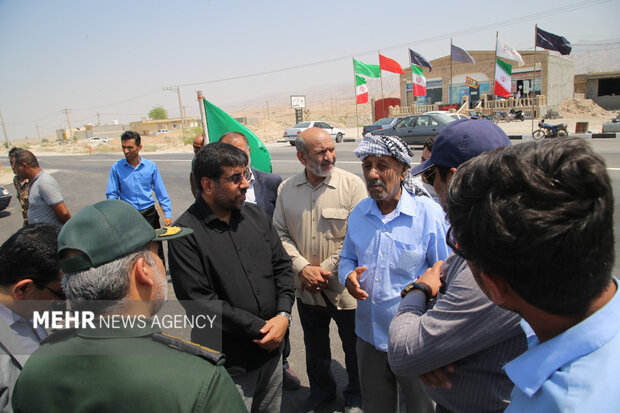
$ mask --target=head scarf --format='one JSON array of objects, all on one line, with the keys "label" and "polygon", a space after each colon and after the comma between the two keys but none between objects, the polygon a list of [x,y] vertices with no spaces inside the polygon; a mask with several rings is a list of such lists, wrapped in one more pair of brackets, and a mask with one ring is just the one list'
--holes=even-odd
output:
[{"label": "head scarf", "polygon": [[[402,164],[409,168],[411,164],[413,154],[408,145],[397,136],[377,135],[372,135],[368,132],[364,137],[362,141],[354,151],[354,154],[363,161],[368,156],[373,155],[378,157],[383,156],[389,156],[393,157]],[[411,174],[407,172],[402,184],[405,189],[413,195],[425,196],[430,197],[430,195],[420,182],[416,181]]]}]

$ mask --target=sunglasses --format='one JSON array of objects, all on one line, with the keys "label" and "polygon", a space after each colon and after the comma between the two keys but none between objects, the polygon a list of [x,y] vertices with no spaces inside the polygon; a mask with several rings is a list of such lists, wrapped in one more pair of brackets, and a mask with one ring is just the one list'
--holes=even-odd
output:
[{"label": "sunglasses", "polygon": [[67,298],[63,290],[55,290],[47,286],[45,286],[45,290],[46,289],[52,293],[56,297],[60,300],[66,300]]},{"label": "sunglasses", "polygon": [[238,173],[234,174],[229,177],[222,178],[228,181],[233,183],[235,185],[239,185],[242,180],[242,178],[244,178],[248,181],[250,180],[251,176],[251,172],[249,168],[245,168],[247,169],[243,173]]},{"label": "sunglasses", "polygon": [[433,186],[435,177],[435,173],[437,172],[437,168],[436,167],[432,167],[422,172],[423,180],[424,178],[425,182],[432,186]]},{"label": "sunglasses", "polygon": [[466,260],[471,261],[465,254],[463,250],[460,248],[458,243],[454,235],[452,227],[449,227],[449,228],[446,235],[446,241],[447,245],[451,248],[456,255]]}]

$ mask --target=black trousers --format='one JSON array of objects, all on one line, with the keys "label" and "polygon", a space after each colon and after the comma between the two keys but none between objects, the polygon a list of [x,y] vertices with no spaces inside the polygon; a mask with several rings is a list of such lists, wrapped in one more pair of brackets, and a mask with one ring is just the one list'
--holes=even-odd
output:
[{"label": "black trousers", "polygon": [[[156,207],[154,205],[144,210],[139,211],[149,224],[155,229],[161,228],[160,222],[160,218],[157,211]],[[163,243],[158,241],[158,255],[161,259],[163,263],[165,269],[165,258],[163,248]]]}]

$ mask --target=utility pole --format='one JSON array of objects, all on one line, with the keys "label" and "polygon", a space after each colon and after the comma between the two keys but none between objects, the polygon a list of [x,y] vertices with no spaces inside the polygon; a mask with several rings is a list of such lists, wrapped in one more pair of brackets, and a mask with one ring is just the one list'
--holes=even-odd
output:
[{"label": "utility pole", "polygon": [[35,125],[37,130],[37,135],[39,140],[39,144],[41,144],[41,139],[40,134],[39,125]]},{"label": "utility pole", "polygon": [[[69,136],[72,137],[71,127],[69,115],[70,109],[65,108],[63,111],[65,113],[69,130]],[[66,140],[67,140],[66,136],[65,139]]]},{"label": "utility pole", "polygon": [[267,120],[270,120],[269,106],[269,102],[267,99],[266,103],[267,115]]},{"label": "utility pole", "polygon": [[178,96],[180,114],[181,122],[181,126],[183,137],[184,138],[185,133],[185,129],[183,111],[183,107],[181,99],[180,88],[179,86],[174,86],[170,87],[164,87],[163,90],[165,90],[176,91]]},{"label": "utility pole", "polygon": [[0,112],[0,118],[2,125],[4,135],[5,139],[5,143],[7,150],[9,147],[9,142],[7,133],[3,116],[1,110]]}]

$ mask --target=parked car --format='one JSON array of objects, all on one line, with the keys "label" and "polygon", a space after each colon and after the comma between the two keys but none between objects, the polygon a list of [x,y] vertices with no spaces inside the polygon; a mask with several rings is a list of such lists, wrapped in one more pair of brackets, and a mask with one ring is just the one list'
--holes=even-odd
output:
[{"label": "parked car", "polygon": [[451,112],[449,111],[431,111],[423,113],[426,114],[443,114],[451,117],[455,119],[455,120],[464,119],[468,119],[469,117],[465,115]]},{"label": "parked car", "polygon": [[366,135],[366,134],[375,130],[381,129],[388,128],[395,125],[399,121],[404,117],[388,117],[384,118],[378,120],[374,123],[372,125],[368,125],[363,127],[362,136]]},{"label": "parked car", "polygon": [[108,137],[92,137],[88,140],[91,142],[101,142],[106,143],[112,140]]},{"label": "parked car", "polygon": [[334,140],[338,143],[342,142],[345,134],[344,130],[337,128],[335,128],[328,123],[323,121],[305,121],[296,124],[291,128],[285,130],[283,135],[285,140],[289,141],[289,142],[293,147],[295,145],[295,141],[298,135],[305,130],[311,127],[318,127],[323,129],[331,135]]},{"label": "parked car", "polygon": [[166,133],[170,133],[171,132],[167,129],[161,129],[157,131],[156,134]]},{"label": "parked car", "polygon": [[11,195],[5,187],[0,186],[0,211],[6,209],[10,202],[12,196]]},{"label": "parked car", "polygon": [[456,120],[452,117],[442,114],[422,114],[409,116],[401,120],[392,127],[378,130],[371,132],[372,135],[390,135],[397,136],[404,140],[408,145],[423,145],[425,141],[428,137],[438,135],[443,128],[450,123]]}]

